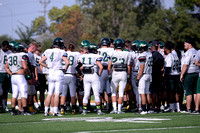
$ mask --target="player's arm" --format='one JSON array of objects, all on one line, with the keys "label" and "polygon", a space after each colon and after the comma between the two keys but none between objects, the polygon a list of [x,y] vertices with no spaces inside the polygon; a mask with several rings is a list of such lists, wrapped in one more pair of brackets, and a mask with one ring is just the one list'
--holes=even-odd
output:
[{"label": "player's arm", "polygon": [[38,78],[38,71],[36,66],[35,68],[35,79],[37,82]]},{"label": "player's arm", "polygon": [[195,65],[200,67],[200,64],[198,60],[195,60]]},{"label": "player's arm", "polygon": [[138,59],[140,63],[140,67],[139,72],[137,77],[137,81],[138,79],[139,81],[142,76],[144,71],[145,66],[146,58],[145,56],[142,56],[138,58]]},{"label": "player's arm", "polygon": [[70,63],[69,62],[68,58],[65,56],[63,56],[62,59],[64,60],[65,64],[65,70],[67,70],[69,66]]},{"label": "player's arm", "polygon": [[42,66],[48,68],[47,64],[44,62],[48,59],[46,58],[48,57],[44,56],[40,59],[39,64]]},{"label": "player's arm", "polygon": [[184,79],[184,75],[187,70],[188,66],[189,65],[184,64],[182,68],[180,79],[180,80],[182,83]]},{"label": "player's arm", "polygon": [[98,72],[99,76],[102,74],[103,68],[103,64],[102,66],[101,61],[96,61],[97,66],[98,64],[99,70],[99,74]]},{"label": "player's arm", "polygon": [[9,75],[12,75],[12,73],[9,68],[8,62],[6,62],[5,67],[4,67],[6,71]]},{"label": "player's arm", "polygon": [[107,71],[108,69],[108,75],[111,75],[111,70],[112,62],[110,61],[108,61],[108,66]]}]

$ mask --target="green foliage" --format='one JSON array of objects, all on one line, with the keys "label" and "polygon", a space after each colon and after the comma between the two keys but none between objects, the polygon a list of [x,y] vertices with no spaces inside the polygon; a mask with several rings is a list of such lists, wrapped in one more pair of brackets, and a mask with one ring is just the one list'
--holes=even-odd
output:
[{"label": "green foliage", "polygon": [[175,0],[175,6],[180,7],[186,8],[187,9],[191,9],[189,10],[193,11],[195,10],[195,6],[199,8],[200,8],[200,0]]},{"label": "green foliage", "polygon": [[51,48],[51,47],[53,44],[53,39],[46,39],[41,43],[42,47],[42,50],[45,51],[47,49]]},{"label": "green foliage", "polygon": [[1,35],[0,38],[0,45],[1,47],[1,43],[6,40],[9,41],[7,42],[13,41],[12,38],[7,35]]},{"label": "green foliage", "polygon": [[45,17],[41,16],[37,18],[31,23],[33,23],[33,27],[36,32],[37,35],[41,35],[45,33],[47,29],[47,26],[46,22]]},{"label": "green foliage", "polygon": [[[23,24],[24,23],[19,23],[23,26],[23,28],[18,26],[16,31],[15,31],[19,37],[20,38],[20,42],[25,42],[23,43],[29,44],[33,41],[35,40],[32,38],[35,34],[35,32],[33,28],[33,26],[29,27]],[[25,30],[22,29],[25,28]]]}]

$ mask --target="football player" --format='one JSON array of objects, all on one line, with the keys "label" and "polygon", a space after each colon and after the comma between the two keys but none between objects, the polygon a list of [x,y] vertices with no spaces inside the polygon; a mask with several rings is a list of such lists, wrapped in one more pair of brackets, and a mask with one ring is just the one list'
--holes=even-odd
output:
[{"label": "football player", "polygon": [[186,51],[182,57],[181,64],[182,66],[180,80],[183,84],[186,97],[187,110],[182,112],[183,113],[191,113],[191,109],[192,97],[194,98],[194,102],[196,103],[196,91],[198,76],[199,70],[198,66],[195,65],[195,56],[197,52],[198,51],[194,48],[195,44],[194,42],[191,38],[187,38],[184,44],[184,48]]},{"label": "football player", "polygon": [[9,42],[7,41],[3,41],[1,46],[0,53],[0,112],[3,112],[8,111],[7,104],[7,94],[9,86],[9,83],[8,83],[10,79],[9,80],[9,76],[6,71],[4,67],[5,67],[6,61],[6,59],[7,55],[11,53],[9,50]]},{"label": "football player", "polygon": [[[76,102],[75,98],[76,94],[76,80],[77,82],[76,75],[76,71],[75,69],[77,65],[78,59],[78,58],[80,54],[79,52],[74,52],[75,47],[74,46],[73,44],[69,44],[68,48],[67,49],[68,59],[70,63],[68,68],[65,74],[64,75],[63,87],[60,101],[61,107],[61,112],[59,113],[64,114],[64,106],[66,99],[66,97],[69,89],[71,99],[72,109],[72,114],[76,114]],[[65,63],[63,63],[63,64],[65,68]]]},{"label": "football player", "polygon": [[[96,106],[97,110],[97,114],[100,115],[105,114],[101,111],[100,104],[100,99],[99,95],[100,85],[99,77],[102,73],[103,69],[102,63],[101,65],[102,57],[99,55],[97,55],[97,45],[93,43],[90,43],[88,47],[88,54],[84,54],[80,56],[78,60],[82,64],[81,68],[84,75],[83,79],[84,87],[84,91],[83,106],[83,110],[82,114],[86,116],[87,110],[88,99],[90,95],[91,86],[92,87],[95,99]],[[99,72],[98,70],[99,67]]]},{"label": "football player", "polygon": [[31,115],[28,113],[27,104],[27,91],[28,87],[27,82],[24,75],[26,75],[26,78],[29,79],[31,78],[30,72],[27,65],[28,57],[26,54],[22,54],[20,53],[21,47],[19,44],[20,43],[16,43],[13,48],[13,53],[9,54],[7,57],[7,61],[5,67],[6,70],[9,75],[12,75],[11,79],[12,87],[12,95],[11,104],[12,110],[11,115],[16,115],[15,107],[16,103],[16,99],[17,99],[19,92],[22,100],[23,109],[24,111],[23,115]]},{"label": "football player", "polygon": [[147,114],[150,108],[150,92],[149,90],[150,84],[152,80],[152,75],[151,77],[152,71],[152,66],[153,62],[152,53],[151,54],[148,50],[148,43],[145,41],[140,41],[138,44],[138,49],[140,53],[140,55],[138,57],[138,67],[139,69],[136,83],[138,84],[138,90],[141,97],[142,105],[142,109],[143,111],[139,114]]},{"label": "football player", "polygon": [[[44,55],[39,62],[40,65],[49,69],[48,84],[48,94],[45,100],[45,109],[44,116],[48,116],[49,115],[48,111],[51,98],[54,93],[54,111],[53,116],[60,116],[60,114],[58,112],[59,96],[61,92],[62,86],[63,86],[64,72],[68,70],[67,69],[69,65],[69,61],[67,57],[67,53],[63,50],[60,50],[63,48],[64,44],[63,39],[58,37],[54,39],[53,44],[53,49],[47,49],[44,53]],[[66,64],[64,69],[63,71],[62,61],[64,60]],[[45,62],[46,60],[46,64]]]},{"label": "football player", "polygon": [[104,96],[104,92],[103,94],[104,89],[106,89],[106,91],[108,98],[109,107],[108,111],[109,113],[112,109],[112,105],[111,92],[109,79],[108,74],[107,67],[108,69],[108,57],[107,59],[108,53],[109,51],[113,51],[114,50],[113,48],[109,48],[110,46],[111,41],[110,40],[109,38],[105,37],[106,38],[102,38],[100,44],[101,44],[101,48],[98,49],[98,54],[102,56],[103,58],[101,64],[102,62],[103,67],[103,71],[100,77],[100,82],[101,86],[100,93],[101,100]]},{"label": "football player", "polygon": [[[116,39],[114,42],[114,51],[109,52],[108,59],[109,59],[108,64],[108,73],[110,78],[111,76],[111,67],[113,64],[113,70],[112,74],[111,87],[112,97],[113,111],[109,112],[112,114],[114,113],[116,114],[120,114],[125,113],[121,111],[121,109],[123,100],[124,90],[126,86],[127,80],[131,79],[130,78],[130,63],[131,57],[129,53],[130,52],[123,51],[125,44],[124,40],[120,39]],[[117,88],[119,84],[119,90],[118,107],[118,111],[117,108]]]}]

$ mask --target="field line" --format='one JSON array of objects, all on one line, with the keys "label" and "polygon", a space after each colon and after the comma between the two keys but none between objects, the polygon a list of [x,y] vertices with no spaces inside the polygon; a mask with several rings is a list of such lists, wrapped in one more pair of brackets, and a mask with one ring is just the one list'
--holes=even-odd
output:
[{"label": "field line", "polygon": [[159,130],[163,130],[178,129],[187,129],[196,128],[200,128],[200,126],[188,126],[184,127],[173,127],[159,128],[151,128],[137,129],[128,129],[114,130],[108,130],[94,131],[88,131],[74,132],[75,133],[91,133],[106,132],[119,132],[134,131],[148,131]]}]

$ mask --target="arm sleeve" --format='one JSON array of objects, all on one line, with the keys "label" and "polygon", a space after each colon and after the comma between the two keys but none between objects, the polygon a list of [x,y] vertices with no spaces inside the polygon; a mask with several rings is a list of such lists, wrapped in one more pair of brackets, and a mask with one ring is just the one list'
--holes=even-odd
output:
[{"label": "arm sleeve", "polygon": [[75,69],[76,69],[76,70],[81,77],[82,73],[80,69],[80,68],[82,65],[81,61],[80,63],[79,61],[78,64]]}]

